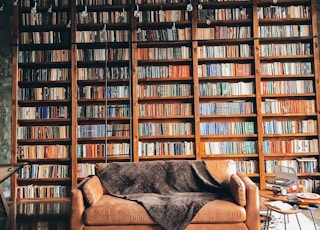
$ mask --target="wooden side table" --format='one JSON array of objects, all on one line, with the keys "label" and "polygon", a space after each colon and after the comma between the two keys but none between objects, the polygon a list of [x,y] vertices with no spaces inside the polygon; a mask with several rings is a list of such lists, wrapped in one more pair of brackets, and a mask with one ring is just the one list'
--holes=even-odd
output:
[{"label": "wooden side table", "polygon": [[[311,205],[320,204],[320,198],[318,199],[302,199],[297,197],[296,194],[292,193],[288,194],[288,196],[278,195],[274,195],[272,191],[268,190],[264,189],[266,190],[260,190],[259,193],[260,197],[262,197],[272,201],[282,201],[293,205],[299,207],[299,205],[305,205],[308,207]],[[284,213],[280,212],[281,210],[270,207],[270,205],[267,206],[267,202],[266,201],[264,205],[267,207],[267,216],[269,210],[276,211],[276,212],[284,214],[284,218],[285,217],[289,214],[295,214],[297,218],[297,213],[301,211],[301,209],[285,210],[289,212],[288,213]],[[315,230],[317,230],[317,228],[312,211],[315,209],[310,208],[306,208],[310,211]],[[296,197],[293,199],[288,199],[289,196],[294,197]],[[299,226],[301,230],[301,227],[298,219]]]},{"label": "wooden side table", "polygon": [[269,204],[270,201],[268,201],[264,202],[264,204],[267,209],[267,216],[266,221],[267,219],[265,226],[264,224],[264,228],[265,230],[269,229],[270,220],[269,215],[271,218],[272,211],[279,212],[277,213],[283,214],[284,220],[284,224],[285,230],[287,229],[287,223],[289,220],[289,216],[287,215],[293,214],[295,215],[299,226],[299,229],[301,230],[301,226],[297,214],[298,213],[302,211],[299,209],[291,208],[293,209],[285,209],[283,210],[275,207]]}]

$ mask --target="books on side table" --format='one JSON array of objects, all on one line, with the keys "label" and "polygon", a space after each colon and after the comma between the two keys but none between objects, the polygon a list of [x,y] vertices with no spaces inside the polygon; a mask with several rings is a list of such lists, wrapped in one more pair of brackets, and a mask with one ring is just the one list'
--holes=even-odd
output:
[{"label": "books on side table", "polygon": [[278,209],[282,211],[291,210],[295,208],[290,204],[286,203],[282,201],[271,201],[266,203],[267,204],[274,208]]}]

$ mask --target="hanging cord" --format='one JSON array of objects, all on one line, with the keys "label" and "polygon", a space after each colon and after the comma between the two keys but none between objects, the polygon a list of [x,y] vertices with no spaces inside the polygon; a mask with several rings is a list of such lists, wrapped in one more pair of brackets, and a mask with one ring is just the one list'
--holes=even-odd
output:
[{"label": "hanging cord", "polygon": [[108,122],[108,114],[107,110],[108,102],[108,88],[107,90],[108,84],[108,42],[107,35],[106,26],[105,24],[103,30],[105,34],[105,152],[104,150],[105,157],[105,161],[107,164],[108,160]]},{"label": "hanging cord", "polygon": [[[133,154],[132,150],[133,142],[133,125],[132,108],[133,103],[132,94],[132,58],[130,58],[129,59],[128,75],[129,79],[129,92],[130,90],[129,99],[129,112],[130,126],[129,124],[130,129],[129,136],[130,134],[129,148],[129,152],[130,162],[133,162]],[[128,38],[129,49],[131,52],[131,53],[130,57],[132,57],[132,53],[131,36],[130,38],[131,33],[129,33],[129,40]]]}]

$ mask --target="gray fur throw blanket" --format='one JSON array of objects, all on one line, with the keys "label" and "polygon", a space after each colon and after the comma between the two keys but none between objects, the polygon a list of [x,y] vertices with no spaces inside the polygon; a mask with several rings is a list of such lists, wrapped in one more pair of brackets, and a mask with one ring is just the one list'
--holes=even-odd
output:
[{"label": "gray fur throw blanket", "polygon": [[107,189],[111,195],[140,203],[145,208],[148,213],[163,229],[170,230],[184,230],[197,213],[207,202],[230,195],[211,175],[208,171],[204,161],[191,160],[174,160],[164,161],[158,160],[152,161],[135,163],[129,162],[115,162],[108,164],[108,166],[97,174],[103,184]]}]

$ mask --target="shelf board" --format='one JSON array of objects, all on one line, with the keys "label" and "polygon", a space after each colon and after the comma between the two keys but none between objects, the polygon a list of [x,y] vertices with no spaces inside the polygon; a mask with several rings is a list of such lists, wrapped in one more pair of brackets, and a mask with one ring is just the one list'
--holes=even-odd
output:
[{"label": "shelf board", "polygon": [[310,137],[314,136],[315,137],[319,135],[316,133],[282,133],[280,134],[263,134],[263,137],[266,138],[275,138],[292,137]]},{"label": "shelf board", "polygon": [[21,126],[42,125],[66,125],[66,126],[70,125],[71,121],[71,119],[69,118],[50,118],[46,119],[44,118],[41,118],[37,119],[18,119],[17,121]]},{"label": "shelf board", "polygon": [[281,157],[297,157],[295,158],[302,157],[311,157],[313,156],[318,157],[319,155],[318,151],[317,153],[313,152],[314,153],[310,152],[308,153],[305,152],[301,153],[274,153],[264,154],[264,158],[267,159],[269,159]]},{"label": "shelf board", "polygon": [[71,160],[71,158],[61,158],[58,157],[54,158],[28,158],[24,159],[26,158],[21,158],[16,161],[20,162],[37,163],[53,163],[51,162],[63,163],[67,162],[68,164]]}]

